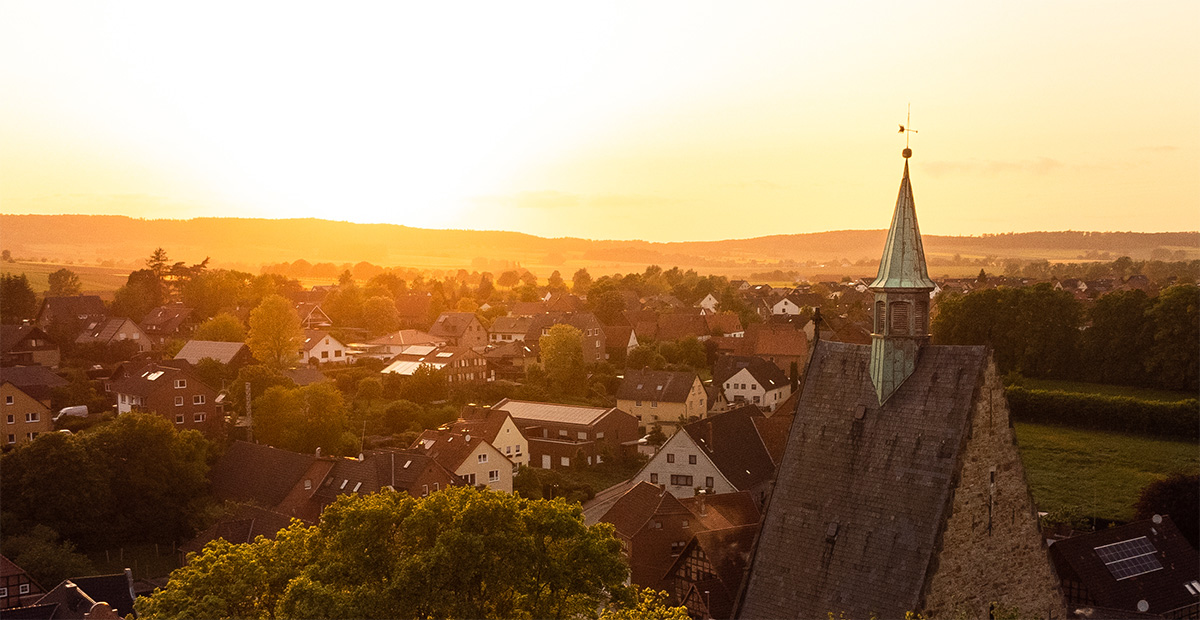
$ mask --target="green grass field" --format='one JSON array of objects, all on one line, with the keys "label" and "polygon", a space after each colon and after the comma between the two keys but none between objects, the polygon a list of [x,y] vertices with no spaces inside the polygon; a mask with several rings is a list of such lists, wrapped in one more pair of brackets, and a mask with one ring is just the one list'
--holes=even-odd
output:
[{"label": "green grass field", "polygon": [[1056,380],[1032,379],[1024,378],[1019,385],[1028,389],[1046,390],[1109,396],[1128,397],[1143,400],[1163,402],[1174,402],[1196,398],[1196,394],[1187,392],[1180,392],[1148,388]]},{"label": "green grass field", "polygon": [[1051,512],[1074,511],[1078,514],[1125,521],[1132,519],[1134,505],[1142,488],[1147,484],[1175,472],[1200,473],[1200,447],[1191,442],[1172,441],[1108,432],[1083,430],[1047,425],[1016,423],[1015,428],[1023,461],[1038,510]]},{"label": "green grass field", "polygon": [[92,265],[31,262],[17,262],[0,264],[0,272],[17,275],[25,274],[33,291],[43,295],[49,288],[48,275],[65,267],[79,276],[84,294],[97,294],[110,299],[110,295],[126,283],[131,269],[115,267],[103,267]]}]

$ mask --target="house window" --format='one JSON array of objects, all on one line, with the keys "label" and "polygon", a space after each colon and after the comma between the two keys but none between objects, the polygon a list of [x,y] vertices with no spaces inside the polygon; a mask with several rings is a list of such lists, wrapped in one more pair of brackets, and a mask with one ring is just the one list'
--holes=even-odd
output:
[{"label": "house window", "polygon": [[206,413],[194,413],[194,422],[197,423],[204,422],[206,419]]},{"label": "house window", "polygon": [[335,350],[334,355],[334,357],[342,357],[343,352],[341,351],[343,350]]},{"label": "house window", "polygon": [[434,491],[436,491],[440,490],[440,484],[439,482],[435,482],[434,485]]},{"label": "house window", "polygon": [[643,404],[641,400],[636,400],[634,405],[640,407],[644,405]]},{"label": "house window", "polygon": [[581,431],[577,432],[577,439],[580,440],[586,440],[587,438],[587,432],[585,431]]},{"label": "house window", "polygon": [[705,486],[710,489],[713,488],[714,484],[714,477],[708,475],[705,479]]},{"label": "house window", "polygon": [[15,434],[8,434],[7,439],[7,443],[10,444],[14,444],[16,443],[16,439]]},{"label": "house window", "polygon": [[653,529],[662,529],[662,522],[657,520],[654,520],[652,524]]},{"label": "house window", "polygon": [[754,396],[753,397],[753,402],[755,403],[759,403],[760,401],[760,396],[756,395]]},{"label": "house window", "polygon": [[686,546],[686,542],[682,541],[671,542],[671,555],[679,555],[682,551],[685,546]]},{"label": "house window", "polygon": [[422,485],[422,489],[423,491],[422,495],[426,497],[429,493],[429,489],[428,485]]},{"label": "house window", "polygon": [[324,359],[328,359],[329,355],[329,352],[327,351],[322,351],[321,354],[321,358]]},{"label": "house window", "polygon": [[488,455],[486,454],[479,454],[477,457],[477,462],[480,463],[487,463],[488,461]]},{"label": "house window", "polygon": [[505,453],[507,454],[511,454],[512,452],[512,446],[505,446]]},{"label": "house window", "polygon": [[658,404],[658,401],[652,401],[650,406],[652,407],[650,408],[657,408]]},{"label": "house window", "polygon": [[183,424],[185,420],[185,415],[182,413],[176,414],[174,423],[179,424]]},{"label": "house window", "polygon": [[683,519],[681,524],[683,528],[689,528],[689,522],[687,519]]},{"label": "house window", "polygon": [[308,479],[307,478],[304,482],[304,489],[307,490],[311,490],[312,488],[312,481]]},{"label": "house window", "polygon": [[187,381],[184,379],[176,379],[174,383],[174,387],[178,389],[187,388]]},{"label": "house window", "polygon": [[471,485],[476,485],[476,474],[470,473],[463,477],[464,481]]},{"label": "house window", "polygon": [[489,470],[489,482],[495,482],[499,481],[499,470]]},{"label": "house window", "polygon": [[193,395],[193,405],[201,405],[205,404],[205,397],[203,394]]},{"label": "house window", "polygon": [[675,461],[675,455],[671,453],[666,454],[667,463],[674,463]]},{"label": "house window", "polygon": [[39,422],[40,417],[38,412],[32,412],[25,415],[25,422],[29,423]]},{"label": "house window", "polygon": [[560,465],[564,467],[569,467],[570,465],[570,459],[571,458],[563,456],[565,457],[560,457]]},{"label": "house window", "polygon": [[30,584],[19,584],[19,594],[24,595],[30,592]]},{"label": "house window", "polygon": [[604,437],[604,433],[603,431],[600,431],[596,432],[595,437],[597,439],[603,439]]},{"label": "house window", "polygon": [[675,486],[691,486],[693,483],[693,477],[690,475],[671,475],[671,484]]},{"label": "house window", "polygon": [[176,396],[174,400],[175,400],[175,406],[183,406],[184,404],[184,397],[182,396]]},{"label": "house window", "polygon": [[560,430],[559,432],[559,436],[562,437],[568,437],[568,432],[565,430]]},{"label": "house window", "polygon": [[29,432],[31,433],[27,433],[27,439],[31,441],[35,439],[38,435],[38,433],[36,432]]},{"label": "house window", "polygon": [[650,476],[650,481],[653,485],[658,483],[658,474],[656,473],[651,473]]},{"label": "house window", "polygon": [[11,395],[9,395],[5,397],[5,404],[10,405],[14,404],[14,397]]},{"label": "house window", "polygon": [[8,596],[7,589],[8,588],[0,588],[0,598],[4,598]]},{"label": "house window", "polygon": [[11,424],[15,423],[15,417],[13,414],[9,414],[8,416],[7,414],[7,424]]},{"label": "house window", "polygon": [[695,455],[690,455],[688,456],[689,464],[693,465],[697,464],[697,456]]}]

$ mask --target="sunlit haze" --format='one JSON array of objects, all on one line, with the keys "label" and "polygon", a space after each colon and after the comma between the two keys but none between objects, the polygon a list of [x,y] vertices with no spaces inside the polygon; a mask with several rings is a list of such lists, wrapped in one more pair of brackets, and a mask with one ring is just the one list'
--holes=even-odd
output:
[{"label": "sunlit haze", "polygon": [[1179,231],[1200,228],[1200,2],[1182,2],[548,3],[92,3],[0,2],[0,209],[5,213],[122,214],[146,218],[239,217],[309,217],[427,227],[514,230],[540,235],[617,239],[686,240],[887,227],[900,178],[904,137],[896,131],[912,105],[912,176],[923,233],[960,235],[1033,230]]}]

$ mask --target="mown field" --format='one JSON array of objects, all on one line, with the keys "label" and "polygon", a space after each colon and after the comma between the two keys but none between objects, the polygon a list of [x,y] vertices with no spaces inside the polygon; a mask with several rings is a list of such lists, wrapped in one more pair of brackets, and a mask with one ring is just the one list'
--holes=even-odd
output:
[{"label": "mown field", "polygon": [[95,294],[111,299],[113,293],[126,283],[131,269],[116,267],[107,267],[79,264],[65,264],[49,262],[16,262],[0,264],[0,273],[16,275],[25,274],[33,291],[43,295],[49,288],[48,275],[64,267],[76,273],[81,280],[82,290],[85,294]]},{"label": "mown field", "polygon": [[1124,521],[1132,519],[1134,505],[1142,488],[1147,484],[1175,472],[1200,473],[1200,449],[1195,443],[1166,440],[1099,431],[1091,431],[1047,425],[1016,423],[1015,428],[1023,461],[1038,510],[1055,513],[1066,512]]}]

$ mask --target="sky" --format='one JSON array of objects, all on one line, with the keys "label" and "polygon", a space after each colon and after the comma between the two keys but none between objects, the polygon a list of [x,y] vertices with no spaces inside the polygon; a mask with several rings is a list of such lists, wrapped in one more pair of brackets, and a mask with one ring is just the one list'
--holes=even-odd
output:
[{"label": "sky", "polygon": [[905,136],[897,131],[911,108],[912,182],[923,234],[963,235],[1046,230],[1192,231],[1200,225],[1200,2],[1021,1],[953,2],[281,2],[0,2],[0,213],[119,214],[145,218],[308,217],[438,228],[510,230],[545,236],[666,241],[722,239],[888,226],[900,180]]}]

